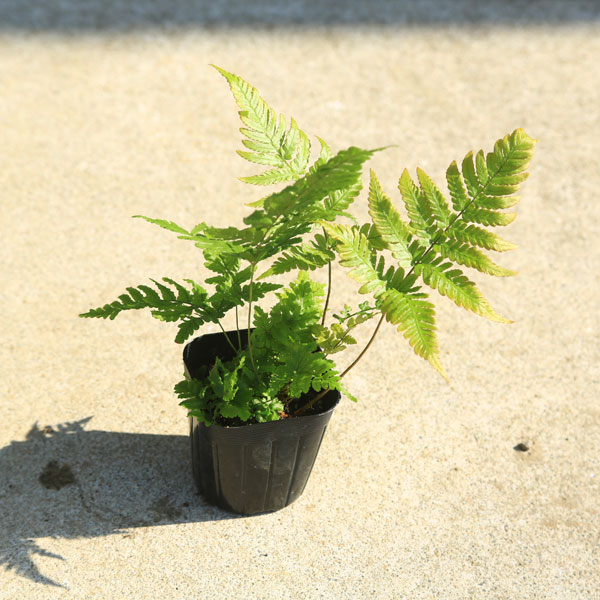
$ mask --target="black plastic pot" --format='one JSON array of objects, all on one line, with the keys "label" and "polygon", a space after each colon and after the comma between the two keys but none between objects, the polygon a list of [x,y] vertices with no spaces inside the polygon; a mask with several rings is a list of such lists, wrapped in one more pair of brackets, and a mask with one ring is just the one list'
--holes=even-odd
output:
[{"label": "black plastic pot", "polygon": [[[340,392],[330,391],[323,398],[323,412],[316,414],[236,427],[224,427],[213,424],[209,428],[195,418],[190,417],[190,430],[193,472],[198,490],[209,502],[227,510],[244,514],[253,514],[278,510],[292,503],[302,494],[309,477],[329,421],[333,411],[340,399]],[[193,340],[184,348],[184,363],[187,375],[193,378],[200,366],[212,364],[217,356],[222,360],[230,360],[233,356],[233,351],[226,341],[223,333],[204,335]],[[247,331],[242,331],[242,344],[247,344]],[[237,340],[236,331],[228,333],[230,339]]]}]

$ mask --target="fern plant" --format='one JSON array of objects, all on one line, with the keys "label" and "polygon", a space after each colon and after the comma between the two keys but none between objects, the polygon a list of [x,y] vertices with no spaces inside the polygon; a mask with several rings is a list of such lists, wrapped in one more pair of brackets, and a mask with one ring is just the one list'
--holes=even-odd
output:
[{"label": "fern plant", "polygon": [[[216,228],[203,222],[189,229],[164,219],[138,216],[191,242],[202,251],[205,267],[213,274],[200,283],[188,278],[182,283],[169,278],[129,288],[116,300],[79,316],[112,319],[125,310],[148,308],[156,319],[177,323],[176,343],[183,343],[207,323],[219,325],[234,353],[234,359],[207,366],[197,379],[184,379],[174,387],[183,407],[206,424],[236,425],[270,421],[319,410],[319,402],[329,390],[340,390],[353,400],[342,380],[371,346],[384,320],[400,330],[416,354],[428,361],[445,378],[436,337],[435,307],[428,298],[431,289],[469,311],[502,324],[511,322],[496,312],[466,273],[469,268],[501,278],[515,273],[495,263],[485,251],[504,252],[516,247],[490,230],[512,223],[516,213],[506,211],[519,201],[518,190],[526,178],[536,142],[520,128],[498,140],[490,152],[469,152],[459,164],[452,162],[446,172],[447,196],[422,169],[417,169],[415,179],[404,169],[398,184],[404,215],[383,189],[374,171],[370,171],[367,198],[370,222],[361,224],[347,211],[361,192],[364,163],[379,149],[346,148],[335,154],[320,137],[318,158],[311,163],[311,140],[292,118],[289,124],[266,103],[257,90],[238,76],[216,67],[228,82],[240,112],[244,150],[237,151],[244,159],[264,167],[259,173],[240,179],[256,186],[279,184],[279,189],[250,204],[253,210],[243,220],[243,227]],[[368,299],[354,307],[345,303],[327,322],[332,290],[332,263],[338,260]],[[357,344],[353,330],[372,320],[377,321],[367,345],[340,371],[331,357]],[[312,281],[308,272],[323,268],[327,270],[327,286]],[[237,331],[225,332],[221,322],[233,310]],[[269,312],[256,303],[274,292],[277,300]],[[289,273],[297,275],[287,287],[272,278]],[[242,344],[241,329],[247,329],[247,345]]]}]

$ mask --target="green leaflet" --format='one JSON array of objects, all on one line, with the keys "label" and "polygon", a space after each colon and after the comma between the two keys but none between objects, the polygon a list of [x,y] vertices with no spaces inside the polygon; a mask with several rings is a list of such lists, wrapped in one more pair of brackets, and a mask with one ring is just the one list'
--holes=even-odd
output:
[{"label": "green leaflet", "polygon": [[368,203],[370,216],[377,231],[391,252],[393,257],[398,260],[400,267],[411,267],[413,256],[409,247],[412,240],[412,233],[410,227],[402,219],[400,215],[393,205],[389,197],[385,195],[374,171],[371,170]]},{"label": "green leaflet", "polygon": [[462,243],[458,241],[450,240],[445,242],[441,242],[436,249],[442,257],[449,259],[461,265],[476,269],[481,272],[495,276],[504,277],[514,275],[517,273],[502,267],[493,262],[488,256],[476,248],[471,247],[468,243]]},{"label": "green leaflet", "polygon": [[420,274],[426,284],[435,289],[442,295],[454,301],[457,306],[461,307],[494,321],[508,323],[512,322],[496,313],[473,282],[468,279],[460,270],[452,267],[451,263],[442,261],[441,257],[433,259],[430,263],[419,264],[415,269],[415,273]]},{"label": "green leaflet", "polygon": [[433,213],[431,207],[425,194],[415,185],[410,176],[407,169],[404,169],[399,181],[399,189],[405,205],[412,229],[416,234],[420,238],[426,243],[430,242],[435,231],[435,222]]},{"label": "green leaflet", "polygon": [[161,219],[156,219],[148,217],[141,215],[134,215],[133,218],[140,218],[167,230],[185,235],[189,235],[189,232],[173,222]]},{"label": "green leaflet", "polygon": [[416,354],[426,359],[444,378],[448,379],[440,362],[438,345],[436,335],[434,306],[425,300],[426,294],[406,294],[390,288],[384,294],[381,309],[387,321],[397,326],[398,330],[403,332],[404,336],[409,342]]},{"label": "green leaflet", "polygon": [[[438,227],[443,229],[449,225],[450,219],[450,210],[447,202],[441,191],[422,169],[417,168],[418,179],[421,187],[422,194],[426,200],[427,205],[430,209],[437,222]],[[419,209],[426,202],[422,199]],[[427,218],[429,223],[431,218]]]},{"label": "green leaflet", "polygon": [[377,228],[374,223],[365,223],[358,228],[358,231],[366,237],[369,243],[373,248],[375,250],[384,250],[388,248],[387,243],[383,239]]},{"label": "green leaflet", "polygon": [[499,237],[495,234],[487,230],[462,221],[456,221],[446,230],[446,234],[459,242],[463,242],[478,247],[499,252],[503,252],[514,249],[518,246]]},{"label": "green leaflet", "polygon": [[446,172],[447,183],[451,198],[454,210],[459,212],[468,206],[470,199],[467,192],[463,178],[458,168],[456,161],[453,161],[448,168]]},{"label": "green leaflet", "polygon": [[513,222],[516,217],[516,213],[504,213],[483,208],[472,208],[470,207],[463,210],[463,220],[488,226],[506,226]]}]

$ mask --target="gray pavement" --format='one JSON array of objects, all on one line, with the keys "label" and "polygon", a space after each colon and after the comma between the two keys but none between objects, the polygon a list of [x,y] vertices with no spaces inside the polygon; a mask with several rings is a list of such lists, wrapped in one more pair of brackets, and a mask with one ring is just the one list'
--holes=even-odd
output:
[{"label": "gray pavement", "polygon": [[[415,3],[325,3],[320,10],[311,3],[224,3],[221,11],[207,4],[182,3],[179,14],[170,3],[112,3],[113,14],[91,2],[21,3],[0,1],[1,262],[0,366],[0,599],[48,598],[441,599],[597,600],[600,596],[599,242],[600,68],[599,7],[595,2]],[[508,280],[477,279],[493,306],[516,323],[504,325],[488,322],[437,298],[441,353],[451,384],[446,384],[390,326],[381,331],[376,344],[347,380],[360,403],[343,402],[335,412],[304,496],[281,512],[253,517],[235,517],[206,504],[195,492],[190,471],[186,418],[170,390],[182,373],[181,348],[173,343],[174,329],[143,314],[126,314],[112,322],[78,320],[77,313],[115,298],[127,286],[162,276],[202,278],[204,271],[196,249],[130,216],[141,213],[192,225],[204,220],[222,226],[242,217],[244,203],[259,198],[260,191],[235,179],[253,169],[233,153],[240,145],[237,114],[225,83],[209,62],[239,73],[258,87],[271,105],[335,147],[396,145],[370,162],[392,198],[401,169],[421,166],[441,184],[447,164],[521,126],[540,141],[516,221],[504,234],[520,248],[498,260],[520,274]],[[337,270],[334,283],[341,302],[354,286]]]}]

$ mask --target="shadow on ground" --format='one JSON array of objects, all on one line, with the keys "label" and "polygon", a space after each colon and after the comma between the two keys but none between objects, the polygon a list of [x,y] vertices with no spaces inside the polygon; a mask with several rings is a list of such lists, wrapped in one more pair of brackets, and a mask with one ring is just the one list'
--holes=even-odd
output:
[{"label": "shadow on ground", "polygon": [[410,0],[328,0],[322,3],[311,0],[222,0],[183,0],[176,2],[165,0],[27,0],[0,0],[0,31],[32,31],[66,32],[123,31],[163,28],[191,29],[242,27],[261,28],[266,27],[348,25],[388,25],[395,26],[455,24],[549,24],[598,22],[600,18],[600,6],[596,0],[421,0],[417,2]]},{"label": "shadow on ground", "polygon": [[74,538],[104,536],[126,532],[130,528],[177,523],[210,521],[237,517],[207,504],[196,492],[191,472],[189,438],[185,436],[138,434],[85,430],[89,418],[61,425],[57,428],[40,428],[35,423],[23,442],[13,442],[0,450],[0,471],[2,478],[0,489],[0,565],[36,582],[56,586],[60,585],[43,575],[34,562],[35,555],[63,560],[61,556],[45,551],[35,538]]}]

